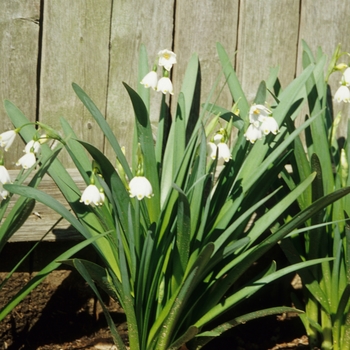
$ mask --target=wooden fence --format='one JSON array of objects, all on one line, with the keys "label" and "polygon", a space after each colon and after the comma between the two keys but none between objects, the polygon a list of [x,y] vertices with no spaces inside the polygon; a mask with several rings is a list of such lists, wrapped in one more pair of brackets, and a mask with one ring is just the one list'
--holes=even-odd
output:
[{"label": "wooden fence", "polygon": [[[319,45],[330,58],[338,42],[342,44],[342,49],[350,51],[350,2],[346,0],[183,0],[69,0],[2,0],[0,11],[0,31],[1,45],[0,68],[0,98],[9,100],[18,106],[31,121],[37,120],[59,128],[59,118],[63,116],[69,121],[80,137],[106,151],[103,136],[96,125],[71,88],[71,83],[75,82],[87,92],[106,117],[121,144],[126,146],[129,155],[133,129],[133,114],[130,101],[122,84],[123,80],[135,89],[138,83],[136,75],[140,45],[145,43],[151,64],[160,49],[169,48],[176,52],[178,61],[172,71],[176,97],[189,59],[194,51],[199,55],[202,75],[202,96],[203,102],[220,71],[215,44],[220,41],[230,55],[247,97],[252,100],[261,80],[267,78],[270,67],[280,66],[280,78],[282,86],[286,86],[301,70],[301,39],[305,40],[314,51]],[[16,169],[15,163],[23,152],[23,143],[19,141],[4,157],[7,168]],[[2,107],[0,115],[2,131],[12,128]],[[228,109],[232,104],[228,91],[223,92],[220,103]],[[339,83],[340,75],[333,78],[331,84],[334,92]],[[156,124],[158,108],[153,106],[151,119]],[[345,116],[349,113],[348,106],[338,105],[336,111],[342,108]],[[153,102],[156,106],[160,98],[160,93],[153,93]],[[63,160],[68,168],[72,166],[67,156]]]}]

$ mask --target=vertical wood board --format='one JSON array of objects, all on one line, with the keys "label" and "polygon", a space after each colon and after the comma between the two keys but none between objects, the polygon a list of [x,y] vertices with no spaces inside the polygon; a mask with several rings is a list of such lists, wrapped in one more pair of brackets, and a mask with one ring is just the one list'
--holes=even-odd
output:
[{"label": "vertical wood board", "polygon": [[[29,1],[21,0],[14,1],[3,1],[0,13],[0,96],[1,103],[0,114],[1,127],[0,133],[14,128],[8,117],[3,106],[3,102],[5,99],[9,100],[17,106],[27,115],[30,120],[35,121],[36,115],[37,91],[37,66],[40,12],[40,0]],[[23,155],[24,144],[19,138],[5,155],[5,166],[9,168],[16,168],[15,162]]]},{"label": "vertical wood board", "polygon": [[[221,76],[220,82],[215,90],[211,99],[212,103],[216,103],[228,109],[232,108],[232,99],[227,88],[220,92],[224,83],[224,77],[222,76],[220,63],[216,48],[216,42],[221,43],[233,61],[237,43],[236,41],[238,26],[238,1],[223,0],[219,1],[204,0],[199,2],[189,2],[184,0],[176,1],[176,18],[174,44],[174,49],[177,54],[178,63],[174,66],[173,71],[174,88],[176,94],[180,91],[187,65],[193,53],[197,53],[200,63],[201,85],[201,103],[205,103],[208,98],[217,78]],[[175,106],[172,106],[172,110],[175,111]]]},{"label": "vertical wood board", "polygon": [[277,1],[271,0],[242,0],[240,3],[239,30],[237,57],[237,73],[249,102],[253,101],[261,80],[266,80],[269,75],[270,68],[280,66],[279,77],[283,88],[294,79],[296,63],[296,49],[298,41],[299,19],[299,1],[281,0]]},{"label": "vertical wood board", "polygon": [[[115,133],[121,146],[125,146],[127,158],[131,160],[131,153],[134,125],[134,114],[129,96],[122,83],[125,82],[135,90],[140,82],[138,80],[138,72],[139,52],[141,44],[145,45],[148,52],[149,60],[149,70],[151,70],[155,59],[159,50],[167,48],[171,50],[173,38],[173,13],[174,1],[146,0],[141,3],[136,0],[115,0],[113,6],[113,11],[111,27],[110,68],[109,73],[107,119]],[[151,121],[153,125],[158,121],[159,115],[159,107],[162,93],[151,91]],[[112,152],[108,146],[105,151],[111,158]]]},{"label": "vertical wood board", "polygon": [[[92,143],[102,150],[103,146],[103,135],[83,104],[77,97],[71,86],[73,81],[83,88],[103,113],[105,113],[107,88],[109,56],[109,45],[111,6],[111,0],[94,1],[82,0],[68,2],[64,4],[57,0],[45,1],[44,14],[40,88],[40,121],[48,124],[60,130],[59,118],[63,117],[67,119],[79,138]],[[72,167],[72,162],[67,155],[63,155],[62,159],[67,167]]]},{"label": "vertical wood board", "polygon": [[[301,15],[300,38],[306,41],[306,42],[315,55],[319,46],[328,57],[328,64],[337,45],[340,43],[343,50],[350,52],[350,2],[342,0],[335,0],[331,1],[325,0],[320,0],[316,2],[311,0],[302,0]],[[348,119],[350,115],[350,106],[346,103],[341,103],[333,102],[335,117],[339,111],[342,113],[342,120],[338,128],[338,136],[344,136],[346,132]],[[340,85],[341,76],[341,72],[337,72],[331,75],[329,82],[331,90],[331,98],[334,98],[334,95]],[[299,73],[302,69],[301,57],[302,59],[302,45],[300,45],[298,52],[298,65],[297,70]],[[350,64],[349,56],[343,56],[342,63]]]}]

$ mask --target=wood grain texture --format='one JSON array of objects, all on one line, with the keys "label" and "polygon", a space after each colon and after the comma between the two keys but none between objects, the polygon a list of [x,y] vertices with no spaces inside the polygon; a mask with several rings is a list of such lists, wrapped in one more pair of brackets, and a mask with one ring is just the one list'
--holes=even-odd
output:
[{"label": "wood grain texture", "polygon": [[[92,1],[86,0],[71,1],[64,4],[57,0],[44,1],[44,12],[40,91],[40,120],[60,130],[59,118],[63,117],[68,120],[79,138],[92,143],[99,148],[103,149],[103,136],[87,110],[76,96],[71,86],[73,81],[83,88],[103,113],[105,112],[106,104],[109,55],[109,45],[111,6],[111,0]],[[72,165],[71,160],[63,155],[62,159],[68,167]]]},{"label": "wood grain texture", "polygon": [[[220,42],[234,62],[235,58],[234,55],[237,43],[238,17],[238,0],[222,0],[218,1],[206,0],[195,2],[191,2],[184,0],[176,1],[176,16],[174,44],[174,50],[177,54],[178,64],[174,66],[173,71],[174,88],[176,93],[180,91],[182,82],[187,66],[189,60],[193,53],[197,53],[199,58],[202,84],[201,87],[201,103],[204,103],[208,97],[211,90],[221,72],[221,68],[216,49],[216,43]],[[221,94],[216,102],[229,110],[232,106],[232,100],[227,88]],[[221,78],[221,82],[213,95],[212,102],[218,97],[218,94],[225,80]]]},{"label": "wood grain texture", "polygon": [[[0,132],[7,130],[14,129],[7,116],[2,103],[6,98],[15,104],[27,115],[29,119],[34,121],[36,116],[37,88],[37,67],[40,11],[40,0],[27,1],[23,0],[1,1],[0,20],[0,98],[1,102],[0,115],[1,127]],[[16,162],[23,152],[23,143],[19,139],[5,155],[5,163],[7,167],[14,168]]]},{"label": "wood grain texture", "polygon": [[[318,47],[320,47],[330,60],[337,45],[340,43],[343,50],[350,52],[350,5],[348,1],[338,0],[329,1],[325,0],[320,0],[316,2],[311,0],[303,0],[301,10],[300,39],[304,39],[315,55]],[[343,103],[339,104],[334,102],[334,117],[340,111],[343,117],[338,129],[338,137],[346,135],[348,117],[350,116],[350,108],[349,104]],[[329,81],[331,92],[332,99],[339,86],[339,82],[341,78],[341,73],[337,72],[332,75]],[[302,45],[298,46],[298,64],[297,71],[300,72],[302,68],[301,60],[302,52]],[[349,58],[344,56],[342,62],[349,64]]]},{"label": "wood grain texture", "polygon": [[[133,133],[134,118],[134,114],[129,97],[122,83],[125,82],[136,90],[139,83],[137,76],[139,52],[141,44],[145,44],[149,57],[149,69],[151,70],[154,61],[159,50],[167,48],[172,49],[173,33],[173,14],[174,0],[163,1],[159,0],[146,0],[141,3],[137,0],[115,0],[113,6],[113,11],[111,25],[110,63],[108,93],[107,120],[114,131],[121,146],[126,146],[126,154],[129,159],[131,158],[131,149]],[[161,93],[151,91],[151,121],[154,125],[158,120],[159,116],[159,105],[161,98]],[[107,155],[112,155],[108,147],[106,150]]]},{"label": "wood grain texture", "polygon": [[299,21],[299,1],[281,0],[277,1],[273,0],[241,0],[240,5],[238,49],[237,54],[237,73],[247,97],[249,101],[253,101],[257,90],[261,80],[267,79],[271,67],[280,66],[279,76],[282,86],[285,86],[294,79],[296,63],[296,50],[298,41]]}]

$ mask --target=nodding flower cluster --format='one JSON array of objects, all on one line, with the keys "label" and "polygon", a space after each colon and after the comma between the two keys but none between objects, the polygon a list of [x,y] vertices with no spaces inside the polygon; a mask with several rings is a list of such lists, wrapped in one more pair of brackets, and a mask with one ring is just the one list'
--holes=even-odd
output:
[{"label": "nodding flower cluster", "polygon": [[245,134],[244,135],[247,140],[253,143],[260,139],[264,136],[270,134],[268,133],[272,133],[275,135],[279,132],[279,128],[276,120],[272,117],[272,113],[270,109],[263,105],[255,104],[251,106],[249,113],[249,122],[250,124]]},{"label": "nodding flower cluster", "polygon": [[334,100],[338,102],[338,103],[342,102],[349,103],[350,101],[350,92],[349,88],[350,84],[350,67],[346,68],[342,75],[342,77],[340,83],[341,86],[339,87],[334,96]]},{"label": "nodding flower cluster", "polygon": [[[47,141],[46,135],[42,135],[39,137],[37,137],[26,144],[23,152],[25,153],[16,163],[17,166],[22,166],[23,169],[28,169],[32,167],[36,162],[37,158],[40,154],[41,150],[41,144]],[[0,161],[0,199],[6,199],[9,193],[3,187],[4,184],[11,183],[10,175],[4,165],[4,160],[2,155]],[[13,143],[20,129],[16,129],[3,132],[0,136],[0,147],[3,148],[7,152]]]},{"label": "nodding flower cluster", "polygon": [[[154,64],[153,68],[140,82],[144,87],[149,88],[151,87],[153,90],[160,91],[164,94],[168,93],[172,95],[173,93],[173,85],[169,77],[170,71],[173,65],[173,64],[177,63],[176,58],[176,54],[169,50],[165,49],[158,52],[158,64]],[[158,66],[163,67],[163,72],[162,77],[158,80],[157,70]]]}]

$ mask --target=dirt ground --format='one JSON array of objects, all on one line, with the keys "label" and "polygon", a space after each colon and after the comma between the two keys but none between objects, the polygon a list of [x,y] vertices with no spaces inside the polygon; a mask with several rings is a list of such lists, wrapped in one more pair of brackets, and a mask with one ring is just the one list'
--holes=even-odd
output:
[{"label": "dirt ground", "polygon": [[[115,349],[106,324],[103,313],[91,290],[75,271],[64,269],[55,271],[40,285],[0,323],[0,350],[51,350],[94,349],[110,350]],[[247,350],[254,350],[303,349],[307,349],[307,339],[304,334],[304,330],[298,317],[280,317],[273,316],[249,322],[236,328],[205,346],[204,350],[228,349]],[[23,271],[17,272],[0,292],[1,305],[30,279],[30,274],[24,270],[29,267],[24,267]],[[118,304],[106,299],[113,317],[122,336],[127,340],[127,327],[123,311]],[[253,308],[262,303],[266,304],[266,295],[273,301],[278,293],[278,286],[272,286],[273,290],[267,290],[265,294],[251,300],[248,306]],[[7,268],[3,263],[0,273],[0,279],[5,278]],[[33,259],[32,264],[32,269],[37,270],[35,264],[41,265],[40,259]]]}]

